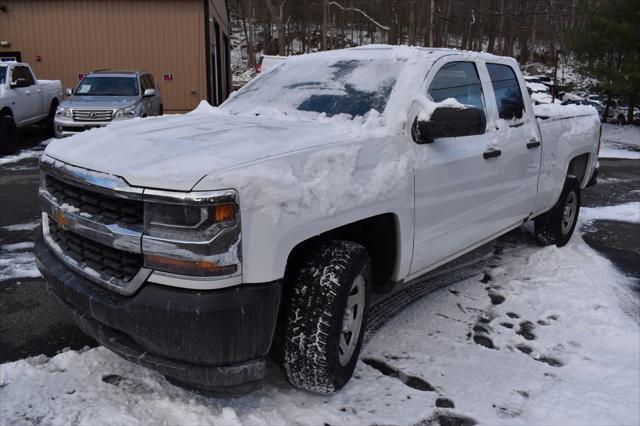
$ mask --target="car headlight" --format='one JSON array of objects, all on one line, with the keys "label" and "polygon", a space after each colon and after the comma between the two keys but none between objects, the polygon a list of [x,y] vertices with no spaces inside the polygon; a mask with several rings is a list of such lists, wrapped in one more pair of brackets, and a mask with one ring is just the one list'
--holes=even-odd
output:
[{"label": "car headlight", "polygon": [[183,194],[161,191],[147,190],[144,195],[144,233],[142,246],[144,254],[145,267],[173,274],[207,277],[239,274],[241,254],[240,241],[240,217],[238,208],[237,193],[233,190]]},{"label": "car headlight", "polygon": [[137,106],[135,105],[131,105],[133,106],[125,107],[121,108],[117,110],[114,116],[114,118],[132,118],[136,116],[137,114]]},{"label": "car headlight", "polygon": [[56,110],[56,116],[61,117],[67,117],[71,118],[72,116],[72,110],[70,109],[59,106],[58,106]]},{"label": "car headlight", "polygon": [[226,203],[202,206],[196,205],[184,205],[147,202],[144,210],[146,234],[160,237],[196,240],[208,239],[217,231],[235,224],[235,205],[231,203]]}]

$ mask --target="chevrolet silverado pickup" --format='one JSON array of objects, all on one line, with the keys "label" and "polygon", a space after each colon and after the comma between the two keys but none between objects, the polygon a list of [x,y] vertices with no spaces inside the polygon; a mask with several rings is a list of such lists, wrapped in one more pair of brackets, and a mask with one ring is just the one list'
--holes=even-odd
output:
[{"label": "chevrolet silverado pickup", "polygon": [[349,381],[360,353],[369,307],[378,295],[411,285],[428,272],[532,220],[541,243],[563,246],[569,242],[579,213],[581,190],[596,180],[600,122],[594,108],[581,106],[540,105],[534,108],[515,59],[446,49],[371,46],[292,57],[253,80],[217,109],[203,103],[191,113],[114,124],[50,143],[41,160],[42,231],[36,242],[37,262],[53,294],[74,316],[82,329],[123,358],[161,372],[171,383],[208,393],[241,393],[253,389],[264,379],[266,355],[276,354],[290,383],[297,388],[324,394],[337,391]]},{"label": "chevrolet silverado pickup", "polygon": [[49,133],[53,134],[53,121],[56,108],[62,100],[62,86],[60,80],[37,80],[28,64],[15,62],[2,62],[0,66],[0,154],[11,154],[15,152],[17,147],[17,128],[37,123],[43,124]]}]

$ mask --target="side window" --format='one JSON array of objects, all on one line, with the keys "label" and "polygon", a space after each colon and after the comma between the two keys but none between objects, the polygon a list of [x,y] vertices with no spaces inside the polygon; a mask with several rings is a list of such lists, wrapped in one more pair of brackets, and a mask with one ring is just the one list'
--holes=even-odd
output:
[{"label": "side window", "polygon": [[445,65],[438,71],[431,84],[428,91],[429,97],[435,102],[440,102],[452,97],[464,105],[469,105],[484,110],[484,103],[481,83],[475,63],[471,62],[453,62]]},{"label": "side window", "polygon": [[29,69],[29,68],[22,66],[21,67],[17,67],[20,71],[20,77],[25,79],[27,82],[29,86],[34,85],[35,84],[35,80],[32,74]]},{"label": "side window", "polygon": [[142,89],[143,94],[145,90],[150,88],[154,88],[149,83],[148,75],[145,74],[140,76],[140,82]]},{"label": "side window", "polygon": [[524,102],[518,81],[515,73],[511,67],[506,65],[486,63],[487,67],[495,95],[499,114],[499,118],[507,120],[519,119],[523,117],[524,111]]}]

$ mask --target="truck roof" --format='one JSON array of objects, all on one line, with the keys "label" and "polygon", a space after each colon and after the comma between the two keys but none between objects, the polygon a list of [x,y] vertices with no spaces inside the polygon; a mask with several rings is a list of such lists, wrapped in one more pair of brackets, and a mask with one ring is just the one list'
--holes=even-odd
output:
[{"label": "truck roof", "polygon": [[358,46],[347,50],[356,50],[360,51],[365,50],[373,51],[377,50],[382,51],[404,51],[408,48],[411,49],[418,54],[427,54],[431,56],[440,57],[451,55],[459,55],[468,56],[471,58],[496,59],[498,58],[516,60],[512,58],[504,56],[499,56],[486,52],[482,52],[462,50],[454,48],[443,48],[427,47],[398,45],[372,44],[368,45]]},{"label": "truck roof", "polygon": [[101,70],[94,70],[86,75],[95,75],[97,74],[103,76],[136,76],[148,72],[146,71],[124,70],[99,69]]}]

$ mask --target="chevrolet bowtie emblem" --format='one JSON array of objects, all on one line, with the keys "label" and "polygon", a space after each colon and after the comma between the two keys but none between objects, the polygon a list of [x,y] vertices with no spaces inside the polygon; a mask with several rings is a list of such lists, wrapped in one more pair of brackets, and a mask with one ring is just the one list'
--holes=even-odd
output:
[{"label": "chevrolet bowtie emblem", "polygon": [[58,210],[56,210],[54,218],[56,223],[62,227],[64,229],[70,224],[70,220],[66,217],[62,211]]}]

